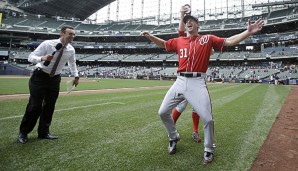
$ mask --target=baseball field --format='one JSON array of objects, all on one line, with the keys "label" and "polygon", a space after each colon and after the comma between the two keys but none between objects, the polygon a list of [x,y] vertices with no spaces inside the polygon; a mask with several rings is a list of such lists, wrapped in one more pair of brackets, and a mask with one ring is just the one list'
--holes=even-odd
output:
[{"label": "baseball field", "polygon": [[[79,86],[71,93],[66,94],[66,82],[70,78],[63,78],[61,84],[61,94],[57,102],[52,124],[50,128],[51,134],[59,136],[58,140],[51,141],[37,139],[36,127],[29,135],[29,143],[22,145],[17,143],[18,129],[28,101],[28,77],[0,77],[0,84],[0,170],[137,170],[216,170],[249,170],[257,156],[291,88],[291,86],[263,84],[231,84],[227,83],[221,84],[209,83],[208,88],[210,93],[215,121],[215,139],[216,149],[214,162],[207,165],[202,165],[203,143],[196,143],[191,137],[192,129],[191,106],[189,105],[177,122],[177,128],[182,140],[178,142],[176,155],[169,155],[167,150],[168,140],[166,132],[157,112],[164,96],[173,81],[145,80],[92,79],[81,78]],[[200,136],[204,137],[202,124],[200,120]]]}]

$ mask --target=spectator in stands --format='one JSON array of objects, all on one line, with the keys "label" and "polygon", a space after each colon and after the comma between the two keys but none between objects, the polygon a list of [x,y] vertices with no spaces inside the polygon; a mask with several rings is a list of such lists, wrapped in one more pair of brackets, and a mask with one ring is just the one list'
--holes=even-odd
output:
[{"label": "spectator in stands", "polygon": [[274,84],[277,85],[279,80],[279,78],[277,74],[275,74],[274,79]]},{"label": "spectator in stands", "polygon": [[[63,68],[67,62],[70,69],[75,78],[73,81],[73,85],[77,86],[79,83],[78,71],[76,66],[75,51],[74,47],[70,44],[73,40],[75,36],[75,31],[72,27],[68,26],[62,26],[59,39],[47,40],[41,43],[28,57],[28,61],[36,64],[35,66],[36,68],[33,73],[29,81],[30,95],[26,110],[20,125],[19,131],[18,142],[22,144],[27,143],[28,139],[28,134],[32,131],[36,124],[39,117],[38,138],[42,139],[46,139],[51,140],[59,138],[50,134],[49,128],[51,124],[57,98],[58,98],[59,94],[61,78],[60,74],[61,74]],[[59,43],[63,45],[59,53],[53,53],[55,46]],[[49,64],[44,65],[48,60]]]},{"label": "spectator in stands", "polygon": [[269,84],[274,84],[274,75],[272,75],[274,74],[270,75],[270,79]]}]

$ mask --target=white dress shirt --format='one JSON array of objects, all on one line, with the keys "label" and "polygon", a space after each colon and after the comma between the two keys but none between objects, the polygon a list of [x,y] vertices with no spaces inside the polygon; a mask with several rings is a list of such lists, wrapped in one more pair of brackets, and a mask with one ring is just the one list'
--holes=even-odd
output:
[{"label": "white dress shirt", "polygon": [[[41,57],[48,55],[52,55],[55,50],[56,52],[55,46],[59,43],[61,43],[60,39],[54,39],[52,40],[46,40],[39,45],[28,57],[28,61],[34,63],[36,68],[42,68],[42,70],[46,73],[50,74],[50,73],[57,58],[60,52],[61,51],[57,51],[53,57],[53,58],[48,66],[44,66],[44,64],[42,64],[46,61],[41,61]],[[75,50],[73,46],[69,44],[63,49],[63,54],[59,63],[56,70],[55,75],[61,74],[63,68],[66,64],[67,63],[70,68],[71,72],[74,77],[79,77],[78,72],[76,64],[75,54]]]}]

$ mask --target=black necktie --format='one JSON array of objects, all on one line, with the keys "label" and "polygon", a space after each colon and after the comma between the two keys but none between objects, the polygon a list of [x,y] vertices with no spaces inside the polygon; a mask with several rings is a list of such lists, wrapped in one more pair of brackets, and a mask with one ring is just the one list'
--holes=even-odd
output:
[{"label": "black necktie", "polygon": [[58,66],[58,65],[63,53],[63,51],[65,47],[64,45],[61,49],[59,54],[56,60],[50,73],[50,77],[56,76],[55,75],[56,70]]}]

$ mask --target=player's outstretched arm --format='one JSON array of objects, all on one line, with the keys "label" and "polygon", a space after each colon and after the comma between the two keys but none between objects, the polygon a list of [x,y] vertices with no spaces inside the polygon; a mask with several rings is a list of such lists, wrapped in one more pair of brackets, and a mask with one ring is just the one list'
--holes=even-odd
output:
[{"label": "player's outstretched arm", "polygon": [[155,36],[150,34],[151,33],[146,32],[142,32],[140,35],[147,37],[149,39],[157,45],[162,48],[165,48],[165,40],[159,38]]},{"label": "player's outstretched arm", "polygon": [[247,30],[241,33],[230,37],[225,40],[224,46],[233,46],[239,43],[247,38],[252,35],[260,31],[261,31],[262,28],[264,24],[264,20],[260,19],[258,19],[255,23],[251,24],[251,22],[249,18],[248,23]]}]

